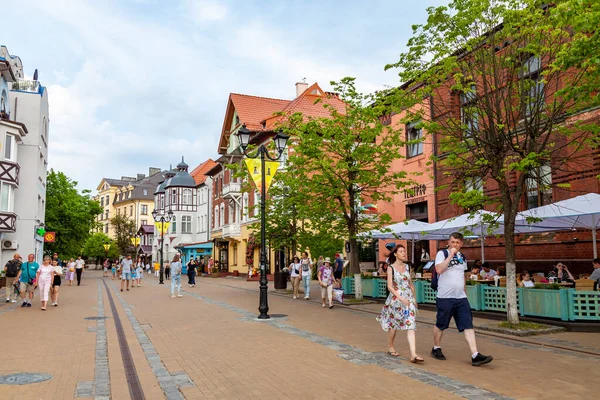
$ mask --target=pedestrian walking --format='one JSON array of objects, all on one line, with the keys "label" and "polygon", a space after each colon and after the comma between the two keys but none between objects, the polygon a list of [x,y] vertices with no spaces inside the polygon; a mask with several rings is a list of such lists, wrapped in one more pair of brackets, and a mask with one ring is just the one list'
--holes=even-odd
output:
[{"label": "pedestrian walking", "polygon": [[48,300],[50,289],[53,282],[54,272],[54,268],[51,264],[52,258],[49,256],[45,256],[43,260],[43,264],[38,270],[36,274],[36,279],[39,286],[41,306],[41,311],[46,311],[46,307]]},{"label": "pedestrian walking", "polygon": [[73,286],[72,285],[75,275],[75,262],[73,258],[71,258],[67,264],[67,273],[66,278],[69,282],[69,286]]},{"label": "pedestrian walking", "polygon": [[131,255],[127,255],[121,262],[120,267],[121,265],[121,287],[120,291],[123,292],[124,286],[126,286],[126,290],[129,291],[130,282],[132,278],[132,268],[133,262],[131,258]]},{"label": "pedestrian walking", "polygon": [[165,267],[165,279],[169,280],[170,279],[171,271],[171,267],[169,263],[167,263]]},{"label": "pedestrian walking", "polygon": [[22,264],[19,253],[15,253],[12,259],[8,261],[4,267],[6,281],[5,284],[5,291],[6,303],[12,302],[15,303],[16,301],[16,293],[14,289],[14,283],[18,281],[17,277],[21,268]]},{"label": "pedestrian walking", "polygon": [[406,330],[408,343],[411,356],[410,361],[413,363],[425,362],[423,358],[417,355],[416,350],[416,320],[417,304],[415,298],[415,291],[406,262],[406,248],[402,245],[398,243],[392,250],[389,256],[389,261],[387,275],[387,285],[390,292],[380,314],[376,318],[380,323],[383,330],[388,332],[388,354],[395,357],[400,357],[399,353],[395,349],[394,341],[398,330]]},{"label": "pedestrian walking", "polygon": [[131,288],[135,287],[135,285],[137,281],[137,268],[135,263],[133,263],[131,267]]},{"label": "pedestrian walking", "polygon": [[323,265],[318,269],[317,275],[321,289],[322,307],[325,308],[326,306],[326,298],[328,301],[330,310],[333,307],[333,299],[332,301],[334,279],[333,274],[333,269],[331,265],[331,261],[329,257],[326,257],[323,262]]},{"label": "pedestrian walking", "polygon": [[214,266],[214,261],[213,257],[210,257],[208,263],[208,274],[212,274]]},{"label": "pedestrian walking", "polygon": [[193,258],[187,265],[188,284],[191,288],[195,286],[195,281],[197,264],[195,260]]},{"label": "pedestrian walking", "polygon": [[111,267],[112,279],[113,281],[117,276],[117,265],[118,265],[116,261],[112,261],[111,263]]},{"label": "pedestrian walking", "polygon": [[109,265],[110,263],[108,258],[104,260],[103,267],[103,277],[108,277],[108,271]]},{"label": "pedestrian walking", "polygon": [[298,298],[299,294],[299,287],[301,268],[302,264],[298,256],[294,256],[293,261],[289,267],[290,279],[292,284],[293,290],[293,299]]},{"label": "pedestrian walking", "polygon": [[433,337],[434,345],[431,351],[431,355],[438,360],[446,360],[441,348],[441,343],[444,330],[448,328],[453,317],[459,332],[463,332],[471,353],[471,362],[473,366],[481,366],[492,361],[494,357],[484,355],[478,352],[475,334],[473,327],[471,309],[465,291],[465,272],[467,268],[466,258],[461,254],[460,250],[463,244],[463,234],[455,232],[450,235],[447,250],[442,250],[437,253],[435,261],[435,270],[438,275],[436,304],[437,308],[437,316],[436,323],[433,329]]},{"label": "pedestrian walking", "polygon": [[52,265],[54,270],[54,274],[53,281],[51,286],[50,293],[52,304],[52,306],[57,307],[58,305],[58,296],[60,287],[62,282],[61,277],[63,275],[62,268],[58,263],[58,262],[53,260]]},{"label": "pedestrian walking", "polygon": [[304,257],[301,261],[301,278],[304,288],[304,295],[305,293],[304,299],[309,300],[310,296],[310,286],[312,274],[312,263],[310,259],[311,258],[307,258],[305,262]]},{"label": "pedestrian walking", "polygon": [[151,275],[152,273],[152,269],[150,264],[148,260],[146,260],[145,267],[146,270],[148,275]]},{"label": "pedestrian walking", "polygon": [[160,264],[159,262],[155,262],[154,265],[155,276],[158,277],[159,277],[160,269]]},{"label": "pedestrian walking", "polygon": [[23,301],[21,307],[31,307],[31,303],[34,297],[34,292],[37,285],[37,272],[39,268],[39,264],[34,261],[34,254],[28,254],[28,261],[22,264],[19,273],[17,277],[19,282],[20,288],[19,288],[21,297]]},{"label": "pedestrian walking", "polygon": [[342,287],[342,281],[341,281],[343,273],[343,267],[344,269],[343,261],[339,253],[335,253],[334,268],[334,277],[338,287]]},{"label": "pedestrian walking", "polygon": [[[171,282],[171,298],[182,297],[181,293],[181,279],[182,265],[180,261],[180,257],[179,254],[175,254],[174,258],[170,264],[170,272],[172,273]],[[175,290],[177,290],[177,295],[175,295]]]},{"label": "pedestrian walking", "polygon": [[143,279],[144,266],[142,261],[141,258],[138,258],[138,261],[136,265],[137,286],[138,287],[140,287],[142,279]]},{"label": "pedestrian walking", "polygon": [[81,256],[78,256],[77,260],[75,262],[75,270],[77,278],[77,286],[80,286],[81,281],[82,273],[83,272],[85,263]]}]

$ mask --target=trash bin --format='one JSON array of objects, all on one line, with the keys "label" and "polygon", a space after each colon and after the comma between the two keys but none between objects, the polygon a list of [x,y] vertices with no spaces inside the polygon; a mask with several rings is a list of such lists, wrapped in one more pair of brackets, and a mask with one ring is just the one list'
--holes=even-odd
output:
[{"label": "trash bin", "polygon": [[287,287],[287,274],[283,272],[279,271],[276,271],[274,275],[274,288],[277,289],[286,289]]}]

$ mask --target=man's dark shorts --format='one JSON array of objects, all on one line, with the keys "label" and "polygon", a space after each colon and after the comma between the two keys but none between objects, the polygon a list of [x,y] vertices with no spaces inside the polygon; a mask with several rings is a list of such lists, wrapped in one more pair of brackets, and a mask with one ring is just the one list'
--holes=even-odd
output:
[{"label": "man's dark shorts", "polygon": [[436,327],[441,330],[445,330],[449,327],[450,321],[453,317],[459,332],[461,332],[466,329],[473,329],[471,308],[467,298],[456,299],[452,298],[439,298],[436,300],[437,310],[437,314]]},{"label": "man's dark shorts", "polygon": [[343,271],[339,270],[341,271],[334,271],[334,278],[337,279],[341,279],[342,277]]}]

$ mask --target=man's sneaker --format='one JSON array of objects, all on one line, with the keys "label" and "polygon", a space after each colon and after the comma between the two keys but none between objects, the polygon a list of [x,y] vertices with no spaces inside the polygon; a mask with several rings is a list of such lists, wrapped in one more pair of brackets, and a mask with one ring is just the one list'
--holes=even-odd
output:
[{"label": "man's sneaker", "polygon": [[27,303],[27,307],[32,307],[31,303]]},{"label": "man's sneaker", "polygon": [[446,358],[443,354],[441,348],[436,348],[438,349],[432,348],[431,352],[431,356],[438,360],[446,360]]},{"label": "man's sneaker", "polygon": [[14,299],[10,302],[12,303],[16,303],[18,301]]},{"label": "man's sneaker", "polygon": [[183,297],[183,295],[179,294],[176,296],[179,298]]},{"label": "man's sneaker", "polygon": [[480,353],[478,353],[476,357],[472,359],[472,366],[479,366],[490,363],[493,359],[493,357],[491,356],[487,356]]},{"label": "man's sneaker", "polygon": [[6,303],[9,303],[10,302],[10,298],[7,298],[6,301]]},{"label": "man's sneaker", "polygon": [[24,301],[21,306],[22,307],[26,307],[27,305],[26,301],[25,303]]},{"label": "man's sneaker", "polygon": [[171,298],[176,298],[175,295],[171,295]]}]

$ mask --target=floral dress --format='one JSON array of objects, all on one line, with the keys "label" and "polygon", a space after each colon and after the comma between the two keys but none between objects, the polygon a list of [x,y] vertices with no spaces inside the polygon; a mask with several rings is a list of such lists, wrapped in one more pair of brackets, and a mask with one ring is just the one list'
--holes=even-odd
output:
[{"label": "floral dress", "polygon": [[402,330],[416,329],[415,317],[416,315],[416,308],[414,300],[414,296],[410,289],[410,275],[407,269],[404,273],[399,273],[396,269],[390,266],[388,269],[388,275],[393,270],[393,286],[395,290],[399,292],[402,297],[411,301],[409,306],[404,305],[394,294],[390,292],[381,312],[376,318],[381,324],[383,330],[387,332],[389,329]]}]

